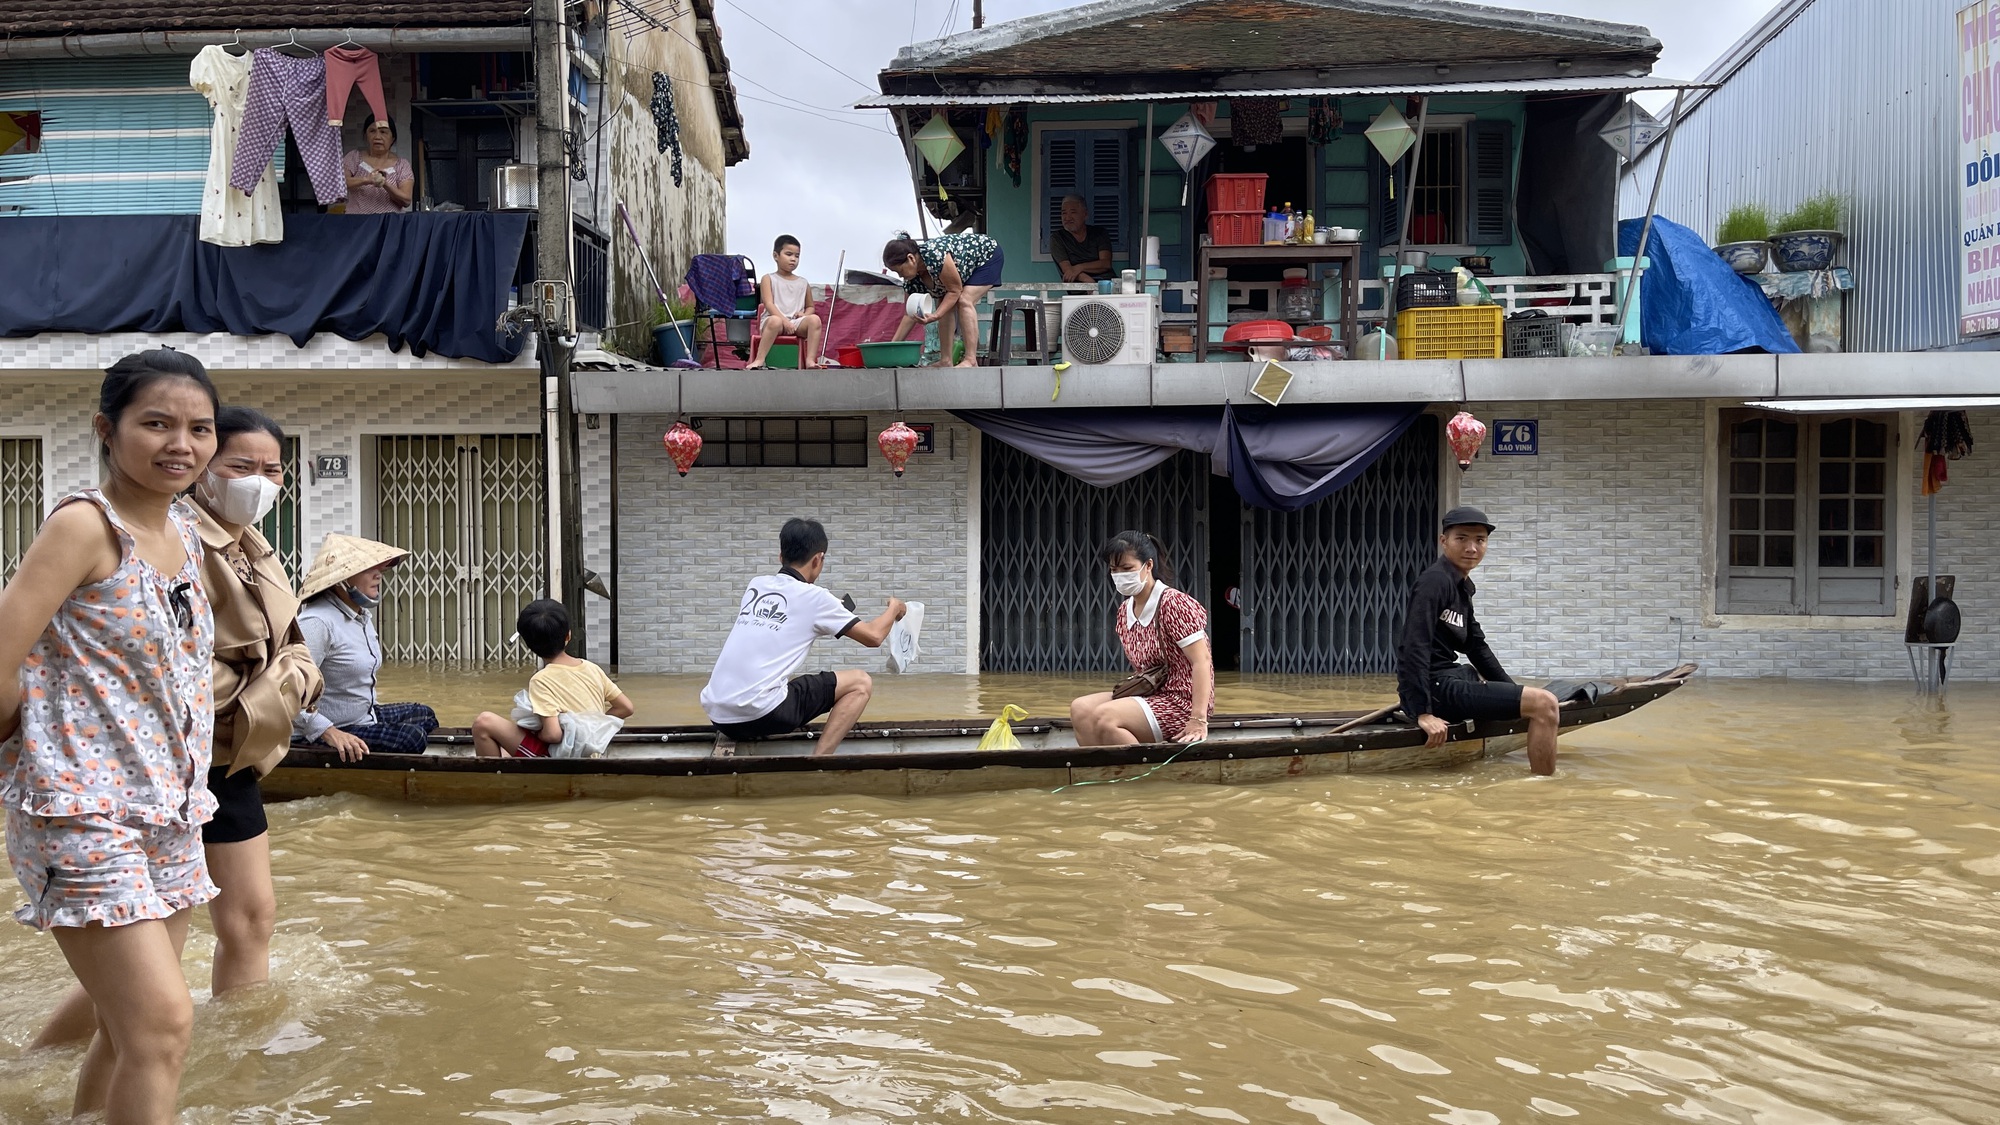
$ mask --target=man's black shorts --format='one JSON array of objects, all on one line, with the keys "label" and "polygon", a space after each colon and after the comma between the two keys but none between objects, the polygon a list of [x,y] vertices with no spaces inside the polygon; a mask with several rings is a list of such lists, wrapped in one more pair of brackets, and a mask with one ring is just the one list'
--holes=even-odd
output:
[{"label": "man's black shorts", "polygon": [[1521,718],[1522,687],[1517,684],[1482,681],[1474,669],[1466,665],[1459,665],[1433,676],[1433,707],[1437,717],[1452,721],[1475,720],[1511,720]]},{"label": "man's black shorts", "polygon": [[228,844],[249,840],[268,832],[268,824],[262,800],[257,769],[247,767],[230,774],[226,767],[215,767],[208,774],[208,786],[217,798],[218,807],[212,819],[202,826],[204,844]]},{"label": "man's black shorts", "polygon": [[837,677],[834,671],[823,671],[793,678],[788,685],[786,698],[777,708],[760,718],[740,723],[714,723],[715,729],[738,741],[759,739],[798,730],[814,719],[829,712],[835,700]]}]

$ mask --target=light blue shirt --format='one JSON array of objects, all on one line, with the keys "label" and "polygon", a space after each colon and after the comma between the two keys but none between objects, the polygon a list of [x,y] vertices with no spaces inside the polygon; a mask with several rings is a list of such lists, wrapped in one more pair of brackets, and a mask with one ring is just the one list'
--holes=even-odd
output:
[{"label": "light blue shirt", "polygon": [[305,742],[317,741],[332,727],[348,728],[374,721],[377,673],[382,663],[382,646],[370,611],[353,609],[337,594],[313,598],[300,610],[297,621],[307,647],[325,682],[316,711],[302,711],[294,721],[294,735]]}]

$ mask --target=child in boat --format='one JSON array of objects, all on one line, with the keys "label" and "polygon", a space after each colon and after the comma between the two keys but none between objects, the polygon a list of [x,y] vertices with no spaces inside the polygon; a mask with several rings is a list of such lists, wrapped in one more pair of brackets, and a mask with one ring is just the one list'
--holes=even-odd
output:
[{"label": "child in boat", "polygon": [[759,295],[764,314],[760,335],[747,369],[759,369],[764,367],[770,351],[781,335],[803,336],[801,366],[811,368],[821,367],[819,355],[822,329],[822,319],[814,312],[810,284],[796,272],[801,256],[801,243],[792,235],[780,235],[773,244],[777,272],[765,275],[759,282]]},{"label": "child in boat", "polygon": [[563,715],[606,714],[623,720],[635,713],[633,703],[597,665],[566,653],[572,634],[571,622],[564,605],[551,599],[537,599],[523,608],[517,619],[517,633],[545,665],[531,677],[527,689],[528,700],[539,723],[533,730],[508,717],[490,712],[480,713],[472,727],[476,753],[482,757],[548,757],[550,749],[563,743]]}]

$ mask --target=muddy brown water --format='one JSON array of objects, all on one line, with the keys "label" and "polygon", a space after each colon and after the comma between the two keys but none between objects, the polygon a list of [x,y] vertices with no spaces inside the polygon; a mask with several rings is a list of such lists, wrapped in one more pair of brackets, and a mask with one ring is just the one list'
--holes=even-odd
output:
[{"label": "muddy brown water", "polygon": [[[185,963],[197,990],[196,1040],[183,1095],[184,1122],[576,1122],[763,1121],[865,1125],[943,1121],[1068,1122],[1489,1123],[1538,1121],[1993,1122],[2000,1113],[2000,686],[1958,686],[1941,707],[1899,685],[1703,681],[1636,714],[1565,737],[1558,776],[1530,781],[1519,755],[1448,772],[1308,778],[1242,789],[1153,782],[903,800],[804,797],[717,805],[643,800],[439,809],[332,797],[273,808],[280,913],[273,985],[214,1001],[205,989],[212,945],[200,920]],[[10,924],[0,934],[0,1122],[62,1120],[76,1053],[20,1051],[67,980],[52,941]],[[1014,677],[883,679],[874,711],[882,718],[1053,707],[1081,684]],[[1223,682],[1222,706],[1366,705],[1387,682]],[[694,680],[626,678],[646,722],[691,719]],[[515,681],[404,680],[396,688],[437,688],[446,719],[462,721]]]}]

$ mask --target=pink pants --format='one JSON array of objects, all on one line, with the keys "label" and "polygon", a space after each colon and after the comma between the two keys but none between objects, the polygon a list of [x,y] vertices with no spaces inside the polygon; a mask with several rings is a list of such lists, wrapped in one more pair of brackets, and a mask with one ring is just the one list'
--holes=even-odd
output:
[{"label": "pink pants", "polygon": [[324,52],[327,98],[327,118],[330,125],[341,125],[353,88],[358,84],[377,121],[387,121],[388,117],[377,55],[366,47],[332,47]]}]

